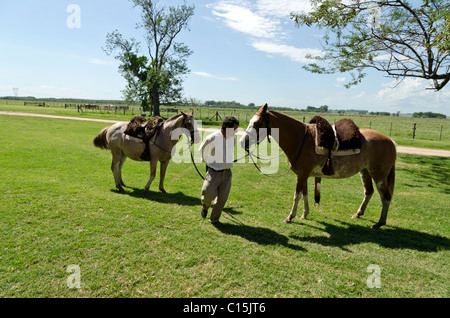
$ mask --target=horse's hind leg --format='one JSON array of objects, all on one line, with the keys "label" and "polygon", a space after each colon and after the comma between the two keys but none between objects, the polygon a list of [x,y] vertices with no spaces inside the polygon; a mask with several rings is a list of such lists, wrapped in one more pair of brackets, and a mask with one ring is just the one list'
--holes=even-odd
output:
[{"label": "horse's hind leg", "polygon": [[111,169],[114,177],[115,183],[116,188],[123,194],[124,190],[122,186],[123,181],[122,180],[121,173],[121,169],[124,161],[123,158],[124,154],[122,153],[121,149],[115,149],[117,150],[112,150],[112,160]]},{"label": "horse's hind leg", "polygon": [[377,229],[386,224],[386,221],[389,207],[392,199],[394,187],[395,175],[395,165],[390,171],[389,175],[384,179],[378,182],[375,180],[377,188],[381,198],[382,204],[382,210],[380,218],[378,222],[371,227]]},{"label": "horse's hind leg", "polygon": [[360,174],[361,178],[364,189],[364,198],[356,214],[353,215],[352,218],[358,218],[363,215],[370,200],[374,192],[373,184],[372,183],[372,179],[369,173],[366,169],[365,169],[360,172]]},{"label": "horse's hind leg", "polygon": [[120,184],[121,186],[126,187],[125,183],[123,181],[121,172],[122,170],[123,165],[127,158],[127,157],[122,151],[122,154],[120,160],[119,168],[120,174]]},{"label": "horse's hind leg", "polygon": [[307,192],[307,184],[306,179],[302,181],[299,177],[297,181],[296,191],[294,195],[294,201],[293,206],[289,215],[284,221],[286,223],[290,223],[297,213],[298,204],[299,200],[303,197],[304,203],[304,211],[302,216],[301,219],[306,219],[307,216],[309,212],[309,208]]}]

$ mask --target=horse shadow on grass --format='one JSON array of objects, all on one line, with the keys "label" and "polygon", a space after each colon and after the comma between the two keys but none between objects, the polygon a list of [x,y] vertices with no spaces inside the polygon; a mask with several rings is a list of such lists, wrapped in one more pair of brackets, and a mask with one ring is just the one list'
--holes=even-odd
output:
[{"label": "horse shadow on grass", "polygon": [[349,251],[346,246],[364,243],[374,243],[385,248],[394,249],[410,249],[422,252],[437,252],[441,250],[450,250],[450,240],[445,237],[430,234],[413,230],[390,226],[386,226],[382,229],[376,230],[361,225],[351,224],[346,222],[342,222],[338,225],[325,222],[316,222],[326,227],[324,228],[305,223],[304,225],[317,229],[326,233],[326,235],[316,236],[307,236],[295,235],[290,237],[302,242],[307,242],[319,244],[325,246],[338,247],[344,250]]},{"label": "horse shadow on grass", "polygon": [[122,193],[115,189],[113,189],[110,191],[133,197],[140,199],[148,200],[157,202],[161,203],[172,204],[184,205],[189,206],[201,206],[201,202],[200,197],[193,197],[185,194],[180,191],[173,193],[163,193],[159,191],[149,191],[146,196],[143,188],[125,187],[132,191],[126,191]]},{"label": "horse shadow on grass", "polygon": [[267,228],[258,227],[254,227],[243,224],[222,223],[216,228],[220,231],[225,234],[233,235],[237,235],[249,241],[251,241],[261,245],[279,245],[284,246],[291,249],[302,251],[307,251],[303,247],[293,244],[289,243],[289,238],[285,236]]}]

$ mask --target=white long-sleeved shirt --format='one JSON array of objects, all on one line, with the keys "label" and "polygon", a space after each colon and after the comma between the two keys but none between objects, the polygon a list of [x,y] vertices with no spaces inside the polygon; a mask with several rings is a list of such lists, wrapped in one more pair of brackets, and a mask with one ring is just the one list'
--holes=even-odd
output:
[{"label": "white long-sleeved shirt", "polygon": [[206,162],[207,166],[208,166],[215,170],[220,170],[229,169],[233,166],[234,156],[234,147],[236,143],[236,138],[235,136],[225,139],[220,129],[218,131],[207,136],[203,141],[199,148],[200,155],[202,159],[202,162]]}]

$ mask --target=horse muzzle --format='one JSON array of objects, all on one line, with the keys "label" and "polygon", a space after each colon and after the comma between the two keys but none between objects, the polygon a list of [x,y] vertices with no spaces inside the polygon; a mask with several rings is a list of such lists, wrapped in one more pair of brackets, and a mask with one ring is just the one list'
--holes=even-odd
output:
[{"label": "horse muzzle", "polygon": [[248,134],[246,132],[241,138],[239,142],[240,142],[240,144],[241,148],[246,149],[244,150],[248,151],[250,147],[250,138]]}]

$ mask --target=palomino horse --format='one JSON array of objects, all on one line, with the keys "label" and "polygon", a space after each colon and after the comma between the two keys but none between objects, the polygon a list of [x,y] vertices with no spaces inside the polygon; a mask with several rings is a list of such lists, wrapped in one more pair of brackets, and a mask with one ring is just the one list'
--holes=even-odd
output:
[{"label": "palomino horse", "polygon": [[[306,124],[284,114],[268,110],[267,103],[253,116],[245,133],[240,140],[241,146],[247,150],[254,142],[259,142],[274,129],[279,129],[279,138],[277,142],[287,156],[290,168],[297,176],[297,182],[293,206],[291,211],[285,222],[289,224],[296,215],[299,200],[303,197],[304,203],[304,211],[301,218],[305,220],[309,212],[307,184],[307,179],[311,176],[316,177],[316,185],[319,178],[348,178],[359,172],[364,188],[364,198],[360,207],[357,212],[352,218],[357,218],[364,214],[365,210],[374,191],[372,178],[381,197],[382,205],[381,218],[372,228],[378,228],[386,224],[386,220],[394,189],[396,150],[395,143],[387,136],[377,131],[369,129],[360,129],[361,136],[361,146],[360,153],[346,156],[334,156],[332,160],[334,168],[334,175],[323,175],[322,168],[326,164],[328,156],[316,154],[315,147],[315,138],[316,132],[314,126],[310,124]],[[260,128],[267,128],[267,134],[258,133]]]},{"label": "palomino horse", "polygon": [[[145,194],[147,194],[151,184],[156,176],[156,171],[158,160],[160,163],[160,176],[159,191],[166,193],[164,186],[164,179],[167,167],[172,156],[172,150],[183,133],[189,133],[194,143],[200,142],[201,138],[197,128],[192,110],[190,114],[181,113],[170,118],[165,121],[160,129],[150,141],[150,178],[148,182],[145,186]],[[112,156],[112,163],[111,167],[116,185],[120,192],[124,192],[123,186],[125,186],[121,174],[122,167],[127,157],[133,160],[140,161],[144,161],[139,157],[143,152],[145,147],[142,139],[137,138],[124,134],[127,127],[128,122],[120,122],[108,127],[104,128],[93,141],[94,145],[99,148],[111,150]]]}]

